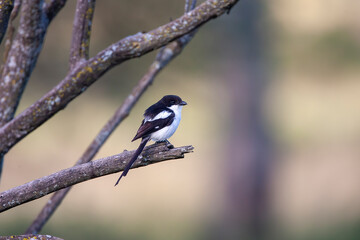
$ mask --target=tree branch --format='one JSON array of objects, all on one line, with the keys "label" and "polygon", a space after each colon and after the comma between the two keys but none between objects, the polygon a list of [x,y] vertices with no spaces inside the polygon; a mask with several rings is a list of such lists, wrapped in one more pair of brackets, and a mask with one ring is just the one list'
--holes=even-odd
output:
[{"label": "tree branch", "polygon": [[49,22],[53,21],[52,20],[65,5],[66,4],[66,0],[51,0],[50,3],[45,3],[43,9],[47,17]]},{"label": "tree branch", "polygon": [[9,35],[9,43],[5,50],[5,62],[4,66],[1,70],[0,89],[0,125],[3,125],[12,119],[15,113],[19,101],[29,78],[37,61],[49,23],[65,4],[65,0],[53,0],[50,4],[45,5],[43,0],[25,0],[21,1],[16,1],[14,10],[11,16],[11,22],[16,17],[21,4],[21,15],[20,22],[17,33],[13,41],[12,39],[13,29],[11,31]]},{"label": "tree branch", "polygon": [[[149,85],[151,85],[156,76],[170,61],[180,54],[185,45],[190,41],[194,34],[192,32],[191,34],[185,35],[179,39],[171,43],[159,51],[154,62],[152,63],[147,72],[133,89],[130,95],[125,100],[122,105],[118,108],[113,116],[101,130],[88,147],[82,156],[75,165],[79,165],[88,162],[92,159],[115,129],[129,114],[131,110],[145,91]],[[72,187],[67,187],[69,188],[62,189],[54,193],[50,200],[44,206],[37,217],[27,229],[26,234],[35,234],[39,232],[60,204]],[[196,1],[194,0],[191,8],[194,9]]]},{"label": "tree branch", "polygon": [[[9,209],[25,203],[42,197],[48,194],[73,185],[92,179],[121,171],[125,168],[135,151],[124,151],[123,153],[93,161],[66,169],[38,179],[0,193],[0,213]],[[184,158],[184,154],[192,152],[194,146],[186,146],[170,149],[166,146],[165,142],[161,144],[154,144],[146,147],[142,154],[133,165],[132,168],[142,167],[151,164],[173,159]]]},{"label": "tree branch", "polygon": [[22,14],[21,15],[19,28],[14,40],[7,59],[6,60],[2,73],[0,88],[0,126],[12,119],[24,88],[34,66],[41,48],[47,24],[45,22],[42,8],[43,0],[38,0],[34,1],[28,0],[24,0],[21,9]]},{"label": "tree branch", "polygon": [[147,33],[139,33],[121,40],[102,51],[92,58],[85,62],[80,64],[54,88],[39,100],[0,129],[0,153],[4,154],[19,141],[68,104],[72,100],[84,91],[102,75],[116,65],[131,58],[142,56],[146,53],[162,46],[190,32],[210,20],[228,11],[239,0],[224,0],[220,1],[214,0],[208,0],[200,5],[192,11],[169,23]]},{"label": "tree branch", "polygon": [[76,12],[74,20],[71,46],[70,53],[70,69],[73,69],[79,62],[87,60],[89,56],[89,49],[92,20],[95,8],[95,0],[78,0],[76,8]]},{"label": "tree branch", "polygon": [[5,34],[7,29],[8,23],[10,16],[12,10],[14,6],[14,0],[0,0],[0,45]]},{"label": "tree branch", "polygon": [[8,239],[15,240],[23,240],[27,239],[32,240],[32,239],[41,240],[64,240],[61,238],[56,237],[49,235],[36,235],[31,234],[27,235],[20,235],[4,236],[0,236],[0,240],[10,240]]},{"label": "tree branch", "polygon": [[[18,15],[22,2],[22,0],[14,0],[14,6],[10,16],[9,23],[9,28],[6,39],[5,44],[4,52],[4,56],[3,58],[5,62],[7,58],[9,51],[10,51],[13,40],[13,36],[15,31],[15,28],[13,23],[15,19]],[[3,70],[3,66],[1,66],[0,72],[4,71]]]}]

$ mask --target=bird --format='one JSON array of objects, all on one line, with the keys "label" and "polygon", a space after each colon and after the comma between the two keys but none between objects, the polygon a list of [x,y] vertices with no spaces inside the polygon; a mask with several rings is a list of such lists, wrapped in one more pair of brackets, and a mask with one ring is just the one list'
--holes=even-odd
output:
[{"label": "bird", "polygon": [[125,177],[133,164],[141,153],[148,141],[151,140],[155,141],[157,143],[162,142],[166,142],[169,148],[173,147],[168,140],[175,132],[179,125],[181,118],[182,107],[188,104],[179,97],[180,96],[174,95],[166,95],[157,102],[146,109],[144,115],[143,113],[144,118],[135,136],[132,140],[133,142],[141,137],[141,142],[131,159],[116,182],[115,186],[118,184],[122,177]]}]

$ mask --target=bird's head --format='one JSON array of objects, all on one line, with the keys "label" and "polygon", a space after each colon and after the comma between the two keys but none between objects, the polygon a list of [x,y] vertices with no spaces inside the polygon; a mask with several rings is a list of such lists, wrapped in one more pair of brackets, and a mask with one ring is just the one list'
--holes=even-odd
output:
[{"label": "bird's head", "polygon": [[180,96],[172,95],[166,95],[159,101],[161,102],[167,107],[169,108],[177,106],[179,107],[180,105],[181,107],[188,104],[179,97]]}]

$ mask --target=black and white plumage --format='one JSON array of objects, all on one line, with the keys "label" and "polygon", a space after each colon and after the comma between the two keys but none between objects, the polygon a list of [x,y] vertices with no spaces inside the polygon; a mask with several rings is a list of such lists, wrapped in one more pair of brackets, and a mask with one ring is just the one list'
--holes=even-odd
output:
[{"label": "black and white plumage", "polygon": [[156,103],[151,106],[145,111],[144,115],[144,119],[141,124],[135,136],[132,141],[134,141],[140,138],[142,139],[141,143],[128,164],[125,168],[115,185],[116,186],[122,177],[127,175],[129,170],[140,154],[149,140],[152,140],[158,142],[165,141],[173,135],[177,129],[181,119],[181,115],[182,107],[188,104],[179,97],[175,95],[166,95],[160,100]]}]

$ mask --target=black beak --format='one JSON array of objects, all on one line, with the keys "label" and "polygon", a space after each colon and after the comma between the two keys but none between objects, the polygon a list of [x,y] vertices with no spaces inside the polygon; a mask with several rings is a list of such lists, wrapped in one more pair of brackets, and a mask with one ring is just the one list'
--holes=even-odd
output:
[{"label": "black beak", "polygon": [[183,106],[188,104],[184,101],[183,100],[180,104],[180,105],[184,105]]}]

